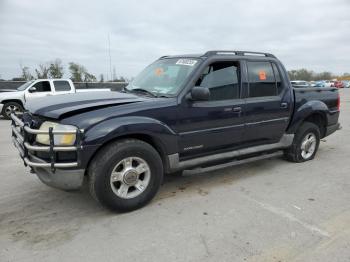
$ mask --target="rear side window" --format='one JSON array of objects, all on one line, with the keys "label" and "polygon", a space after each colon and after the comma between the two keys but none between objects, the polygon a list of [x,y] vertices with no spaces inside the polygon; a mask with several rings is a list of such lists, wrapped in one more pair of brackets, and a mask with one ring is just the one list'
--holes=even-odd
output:
[{"label": "rear side window", "polygon": [[68,81],[54,81],[55,90],[59,92],[60,91],[70,91],[71,89],[70,85]]},{"label": "rear side window", "polygon": [[36,89],[35,93],[36,92],[51,92],[51,88],[50,83],[49,81],[39,81],[41,82],[37,82],[33,87],[37,88]]},{"label": "rear side window", "polygon": [[213,101],[224,100],[235,99],[239,98],[239,63],[237,62],[216,62],[207,67],[202,73],[200,77],[197,81],[196,85],[206,87],[210,90],[210,100]]},{"label": "rear side window", "polygon": [[277,94],[276,81],[273,70],[271,62],[247,62],[248,67],[249,89],[249,97],[255,97],[276,96]]}]

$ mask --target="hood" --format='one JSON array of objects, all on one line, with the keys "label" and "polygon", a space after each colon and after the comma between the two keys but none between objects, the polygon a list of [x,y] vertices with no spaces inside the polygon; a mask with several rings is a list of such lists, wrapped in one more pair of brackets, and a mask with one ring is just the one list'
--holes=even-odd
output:
[{"label": "hood", "polygon": [[106,107],[134,103],[144,101],[150,98],[142,97],[128,93],[114,92],[108,91],[104,92],[89,92],[70,94],[60,95],[34,99],[26,103],[26,109],[32,113],[32,114],[54,119],[60,119],[81,113]]},{"label": "hood", "polygon": [[22,100],[24,93],[24,91],[19,91],[15,90],[13,91],[14,90],[7,92],[0,92],[0,102],[7,99],[15,99]]},{"label": "hood", "polygon": [[18,90],[14,89],[0,89],[0,93],[7,92],[15,92]]}]

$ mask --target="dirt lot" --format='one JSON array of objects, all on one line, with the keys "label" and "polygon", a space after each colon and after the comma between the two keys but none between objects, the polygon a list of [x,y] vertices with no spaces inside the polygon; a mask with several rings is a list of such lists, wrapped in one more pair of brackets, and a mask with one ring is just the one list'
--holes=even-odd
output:
[{"label": "dirt lot", "polygon": [[350,261],[350,97],[350,89],[342,90],[341,115],[342,130],[324,139],[315,160],[301,164],[290,163],[278,158],[204,173],[200,171],[180,178],[167,178],[157,197],[146,208],[125,214],[113,214],[98,206],[89,195],[86,189],[75,193],[62,192],[45,186],[31,173],[23,165],[10,141],[10,121],[0,120],[0,261],[197,261]]}]

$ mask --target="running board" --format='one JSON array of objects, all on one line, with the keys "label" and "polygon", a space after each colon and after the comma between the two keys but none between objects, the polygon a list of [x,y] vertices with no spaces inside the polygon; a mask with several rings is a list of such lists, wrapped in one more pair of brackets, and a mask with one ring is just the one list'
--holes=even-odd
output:
[{"label": "running board", "polygon": [[288,148],[292,143],[294,138],[294,134],[284,134],[281,139],[278,143],[262,145],[245,148],[228,152],[215,154],[182,161],[179,161],[179,153],[168,155],[169,166],[170,172],[174,171],[187,169],[193,167],[199,166],[203,164],[208,164],[212,162],[238,157],[246,155],[258,153],[266,151],[281,149]]},{"label": "running board", "polygon": [[244,164],[261,160],[273,158],[282,156],[283,154],[282,150],[277,152],[267,154],[263,154],[258,156],[252,157],[246,159],[240,160],[236,160],[229,162],[217,165],[209,166],[211,167],[199,168],[189,169],[190,174],[195,173],[201,173],[208,172],[216,170],[234,166]]}]

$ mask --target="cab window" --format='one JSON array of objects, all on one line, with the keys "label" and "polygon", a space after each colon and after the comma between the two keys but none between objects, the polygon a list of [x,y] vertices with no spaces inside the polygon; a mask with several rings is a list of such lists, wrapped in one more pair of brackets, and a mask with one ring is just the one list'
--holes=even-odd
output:
[{"label": "cab window", "polygon": [[200,86],[208,88],[210,91],[210,101],[226,100],[239,98],[239,62],[216,62],[206,67],[197,81],[195,86]]},{"label": "cab window", "polygon": [[55,92],[56,91],[58,92],[63,91],[70,91],[71,89],[71,87],[68,81],[57,80],[59,81],[54,81]]},{"label": "cab window", "polygon": [[36,89],[35,93],[36,92],[51,92],[51,88],[50,83],[49,81],[40,81],[33,85]]},{"label": "cab window", "polygon": [[277,90],[276,81],[273,70],[271,62],[252,62],[250,61],[246,63],[248,67],[249,89],[249,97],[255,97],[276,96],[277,94]]}]

